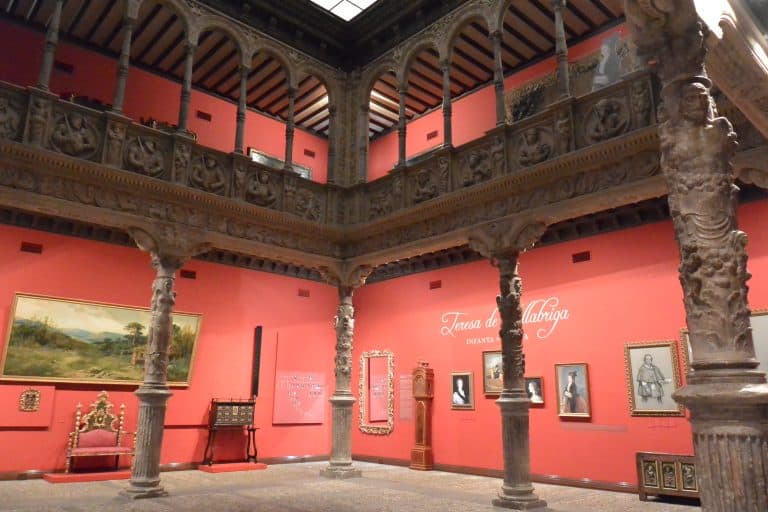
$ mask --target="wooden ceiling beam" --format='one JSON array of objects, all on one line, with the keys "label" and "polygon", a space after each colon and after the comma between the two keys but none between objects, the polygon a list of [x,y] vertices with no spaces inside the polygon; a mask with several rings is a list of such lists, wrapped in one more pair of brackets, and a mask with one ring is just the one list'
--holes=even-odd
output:
[{"label": "wooden ceiling beam", "polygon": [[91,28],[84,39],[85,41],[90,42],[98,29],[101,27],[105,19],[108,14],[113,8],[115,4],[116,0],[108,0],[104,5],[104,7],[96,18],[96,21]]}]

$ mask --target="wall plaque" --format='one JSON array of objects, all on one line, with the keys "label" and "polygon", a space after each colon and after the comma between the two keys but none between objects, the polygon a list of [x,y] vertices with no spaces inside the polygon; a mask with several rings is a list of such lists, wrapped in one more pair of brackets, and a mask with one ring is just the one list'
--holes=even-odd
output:
[{"label": "wall plaque", "polygon": [[41,395],[39,390],[29,388],[25,390],[20,394],[19,401],[19,410],[23,412],[35,412],[39,410],[40,406],[40,397]]},{"label": "wall plaque", "polygon": [[273,424],[320,424],[324,422],[324,416],[327,403],[325,377],[324,373],[278,371],[275,380],[275,392],[273,414]]}]

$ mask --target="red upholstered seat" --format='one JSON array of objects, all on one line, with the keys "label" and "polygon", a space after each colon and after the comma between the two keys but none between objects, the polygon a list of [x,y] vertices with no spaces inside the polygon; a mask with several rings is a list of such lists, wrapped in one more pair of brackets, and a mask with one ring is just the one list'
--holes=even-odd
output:
[{"label": "red upholstered seat", "polygon": [[130,448],[126,447],[108,446],[102,446],[100,447],[74,448],[71,453],[72,456],[97,455],[108,455],[129,454],[134,451]]},{"label": "red upholstered seat", "polygon": [[114,448],[117,444],[117,432],[103,429],[96,429],[89,431],[80,433],[79,436],[78,448],[105,447],[113,446]]}]

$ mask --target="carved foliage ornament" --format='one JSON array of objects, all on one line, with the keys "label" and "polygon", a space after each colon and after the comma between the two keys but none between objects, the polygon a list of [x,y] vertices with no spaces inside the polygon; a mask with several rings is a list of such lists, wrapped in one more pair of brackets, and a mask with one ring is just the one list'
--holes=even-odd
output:
[{"label": "carved foliage ornament", "polygon": [[[394,358],[393,353],[389,350],[374,350],[361,353],[360,364],[359,399],[359,428],[363,433],[377,435],[388,435],[394,430]],[[374,392],[381,392],[384,390],[374,389],[369,383],[373,384],[369,378],[369,369],[368,369],[370,358],[386,357],[387,361],[386,393],[387,407],[387,419],[385,424],[381,425],[375,425],[368,422],[368,408],[367,397]]]}]

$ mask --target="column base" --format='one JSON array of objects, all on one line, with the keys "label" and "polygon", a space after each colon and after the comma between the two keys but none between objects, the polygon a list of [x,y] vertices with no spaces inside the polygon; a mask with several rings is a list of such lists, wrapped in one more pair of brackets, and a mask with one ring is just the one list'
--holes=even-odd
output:
[{"label": "column base", "polygon": [[157,484],[145,487],[131,484],[128,488],[120,492],[120,495],[132,499],[143,499],[164,497],[170,495],[158,482]]},{"label": "column base", "polygon": [[516,490],[506,486],[502,486],[500,493],[492,502],[493,506],[517,510],[521,510],[546,509],[547,505],[546,501],[540,499],[533,492],[533,486],[527,486]]},{"label": "column base", "polygon": [[345,479],[362,477],[362,470],[350,466],[337,466],[331,465],[320,470],[320,476],[325,478],[334,479]]}]

